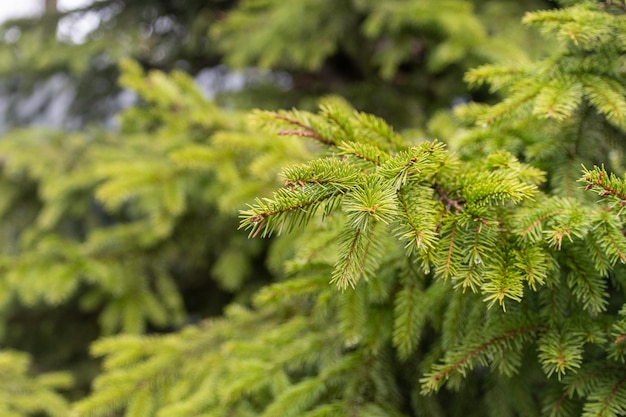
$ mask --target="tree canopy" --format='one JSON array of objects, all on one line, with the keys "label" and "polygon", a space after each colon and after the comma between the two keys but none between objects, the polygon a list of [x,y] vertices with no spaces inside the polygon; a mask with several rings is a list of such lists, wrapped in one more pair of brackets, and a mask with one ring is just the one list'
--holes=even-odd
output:
[{"label": "tree canopy", "polygon": [[[81,119],[72,129],[32,127],[17,117],[1,141],[0,341],[0,411],[6,416],[204,416],[603,416],[626,415],[626,270],[624,136],[626,129],[626,84],[623,66],[626,4],[616,1],[565,0],[557,3],[476,0],[380,1],[361,0],[280,2],[275,0],[134,2],[104,0],[80,11],[46,14],[38,24],[25,20],[6,23],[0,54],[16,57],[0,69],[16,105],[38,87],[37,79],[63,74],[78,89],[69,115]],[[206,97],[194,76],[217,65],[245,75],[240,89]],[[81,43],[49,37],[62,20],[97,11],[101,24]],[[103,106],[121,91],[133,91],[138,100],[117,113],[116,125],[108,126],[85,103]],[[89,89],[99,77],[108,83],[100,89]]]}]

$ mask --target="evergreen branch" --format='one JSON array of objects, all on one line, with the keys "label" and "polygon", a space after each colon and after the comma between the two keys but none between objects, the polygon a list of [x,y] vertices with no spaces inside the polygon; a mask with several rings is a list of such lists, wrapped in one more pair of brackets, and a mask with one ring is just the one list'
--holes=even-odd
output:
[{"label": "evergreen branch", "polygon": [[300,417],[342,417],[346,416],[345,404],[342,402],[333,402],[321,405],[307,412],[303,413]]},{"label": "evergreen branch", "polygon": [[358,247],[364,244],[362,242],[365,231],[361,230],[355,230],[352,238],[349,242],[347,246],[342,248],[342,258],[338,268],[335,269],[331,283],[335,283],[341,290],[346,289],[349,285],[354,288],[358,279],[362,274],[364,270],[364,263],[361,262],[360,255],[366,252]]},{"label": "evergreen branch", "polygon": [[329,137],[324,137],[321,133],[311,126],[301,121],[294,118],[288,116],[284,114],[274,113],[273,117],[277,119],[299,127],[304,130],[285,130],[279,131],[279,134],[286,135],[295,135],[299,136],[310,137],[325,145],[330,146],[335,146],[335,140]]},{"label": "evergreen branch", "polygon": [[347,102],[337,97],[327,97],[320,106],[320,113],[326,118],[333,122],[343,133],[350,141],[354,141],[355,135],[351,121],[351,117],[354,115],[355,111]]},{"label": "evergreen branch", "polygon": [[[544,221],[552,217],[562,213],[566,210],[563,209],[556,209],[544,214],[537,218],[533,220],[534,221],[522,230],[518,232],[519,236],[524,237],[531,234],[535,235],[538,228]],[[539,240],[537,239],[533,239],[534,241]]]},{"label": "evergreen branch", "polygon": [[392,342],[394,346],[398,351],[398,355],[401,360],[408,360],[417,347],[420,341],[420,337],[428,318],[432,313],[433,309],[442,302],[446,302],[448,294],[448,287],[443,284],[438,284],[432,285],[424,291],[417,288],[414,277],[408,276],[404,278],[404,285],[395,295],[394,300],[393,313],[394,317],[393,328]]},{"label": "evergreen branch", "polygon": [[350,193],[346,197],[343,202],[343,209],[352,225],[355,229],[365,230],[368,224],[373,221],[388,224],[392,221],[397,214],[397,204],[396,191],[390,182],[377,176],[369,176],[364,178],[363,183],[353,187]]},{"label": "evergreen branch", "polygon": [[602,239],[600,244],[604,243],[605,254],[612,257],[612,261],[613,263],[619,260],[622,264],[626,264],[626,242],[624,233],[621,229],[621,222],[618,223],[615,218],[611,218],[611,214],[605,211],[600,213],[602,217],[602,231],[604,232],[600,237]]},{"label": "evergreen branch", "polygon": [[[583,261],[583,253],[577,252],[572,252],[564,264],[568,267],[567,282],[573,293],[582,303],[582,307],[593,314],[597,314],[606,310],[608,303],[608,295],[606,278],[602,276],[593,266]],[[574,251],[578,248],[575,247],[568,250]]]},{"label": "evergreen branch", "polygon": [[459,227],[457,220],[453,218],[445,222],[440,233],[439,247],[438,250],[441,254],[435,257],[436,274],[445,279],[449,277],[456,276],[457,270],[457,265],[461,264],[457,261],[461,261],[459,251],[456,244],[456,238],[457,230]]},{"label": "evergreen branch", "polygon": [[[473,361],[488,353],[492,349],[500,346],[503,348],[508,347],[509,341],[520,339],[525,340],[527,336],[544,331],[546,329],[541,325],[533,324],[505,331],[496,335],[481,343],[473,344],[470,346],[463,346],[462,350],[449,353],[444,364],[435,365],[432,371],[425,375],[420,381],[422,385],[422,393],[425,394],[438,391],[442,385],[453,373],[457,372],[464,376],[471,369]],[[466,352],[461,355],[457,358],[459,352]]]},{"label": "evergreen branch", "polygon": [[511,299],[515,301],[521,302],[523,295],[523,283],[524,277],[519,271],[512,268],[511,255],[507,252],[493,255],[492,267],[487,270],[486,275],[486,281],[482,286],[482,291],[485,295],[484,301],[489,303],[489,307],[492,307],[497,301],[505,312],[506,310],[505,298]]},{"label": "evergreen branch", "polygon": [[462,179],[464,184],[462,190],[465,210],[478,214],[482,212],[485,206],[503,204],[508,201],[515,203],[533,196],[536,192],[536,186],[532,184],[522,183],[518,178],[514,171],[502,170],[470,173]]},{"label": "evergreen branch", "polygon": [[457,281],[455,288],[462,288],[464,292],[468,287],[473,292],[477,292],[483,282],[482,268],[484,265],[483,258],[489,258],[488,254],[491,248],[497,247],[492,231],[485,227],[483,223],[477,222],[474,230],[472,234],[466,234],[467,237],[462,245],[468,248],[466,258],[457,275],[453,277],[453,281]]},{"label": "evergreen branch", "polygon": [[433,189],[438,193],[439,199],[444,205],[449,212],[454,208],[456,214],[463,212],[463,205],[465,204],[465,200],[461,198],[459,199],[452,199],[449,195],[440,184],[434,183]]},{"label": "evergreen branch", "polygon": [[74,383],[69,373],[53,372],[36,375],[32,375],[33,362],[31,357],[24,353],[6,349],[1,349],[0,354],[0,411],[3,415],[19,417],[36,416],[63,417],[69,415],[69,405],[67,399],[57,391],[70,389]]},{"label": "evergreen branch", "polygon": [[606,253],[600,245],[600,237],[595,235],[597,234],[594,228],[592,231],[586,238],[586,248],[589,252],[594,262],[595,267],[602,275],[606,275],[609,271],[610,263]]},{"label": "evergreen branch", "polygon": [[534,105],[533,114],[539,115],[547,119],[554,119],[562,121],[572,116],[579,106],[582,101],[583,95],[583,85],[571,76],[560,76],[552,79],[541,91],[537,96]]},{"label": "evergreen branch", "polygon": [[480,298],[476,294],[459,291],[453,289],[441,282],[441,285],[447,287],[446,310],[443,315],[441,339],[442,346],[447,352],[460,344],[476,326],[480,327],[483,320],[484,307],[484,303],[480,302]]},{"label": "evergreen branch", "polygon": [[[368,278],[374,275],[376,269],[384,257],[386,237],[385,231],[379,222],[386,223],[386,211],[389,207],[382,205],[371,210],[357,210],[351,224],[346,224],[339,238],[339,258],[335,265],[332,275],[331,283],[336,283],[341,290],[345,290],[348,286],[355,287],[361,277]],[[396,210],[392,205],[391,210]]]},{"label": "evergreen branch", "polygon": [[598,112],[606,117],[608,121],[622,129],[626,129],[626,99],[623,97],[626,96],[626,88],[619,82],[612,78],[588,73],[580,76],[581,81],[584,87],[584,95],[590,103]]},{"label": "evergreen branch", "polygon": [[261,306],[272,303],[279,303],[297,297],[302,297],[314,295],[327,288],[328,277],[324,275],[319,276],[295,278],[282,282],[275,283],[265,287],[256,294],[254,300],[255,304]]},{"label": "evergreen branch", "polygon": [[608,417],[617,417],[626,414],[626,407],[625,403],[626,397],[626,376],[622,376],[608,379],[607,381],[600,384],[588,397],[584,408],[583,417],[593,417],[597,416]]},{"label": "evergreen branch", "polygon": [[380,166],[389,160],[390,156],[388,153],[381,151],[379,147],[367,143],[355,142],[348,142],[344,141],[336,145],[340,151],[340,155],[345,156],[352,156],[361,160],[365,161],[374,166]]},{"label": "evergreen branch", "polygon": [[456,223],[453,223],[450,233],[449,243],[447,251],[447,255],[445,265],[445,276],[451,275],[452,267],[452,256],[454,251],[455,239],[455,235],[457,230]]},{"label": "evergreen branch", "polygon": [[527,24],[534,24],[539,25],[544,33],[555,32],[557,38],[564,44],[585,50],[601,47],[602,44],[613,40],[617,32],[614,17],[607,13],[599,12],[593,3],[583,3],[566,9],[538,11],[529,13],[524,17],[523,22]]},{"label": "evergreen branch", "polygon": [[311,378],[299,382],[289,387],[282,392],[277,397],[263,412],[259,417],[297,417],[312,406],[326,391],[328,388],[323,382],[315,378]]},{"label": "evergreen branch", "polygon": [[468,83],[471,87],[476,88],[488,83],[491,85],[490,91],[494,92],[499,91],[513,84],[521,77],[527,75],[527,71],[523,67],[510,65],[497,65],[491,64],[489,65],[484,65],[473,68],[466,72],[464,76],[464,81]]},{"label": "evergreen branch", "polygon": [[309,184],[316,184],[334,186],[338,188],[347,189],[358,184],[361,174],[358,169],[342,160],[331,158],[315,159],[305,164],[284,168],[282,175],[285,179],[284,186],[293,190],[297,187],[304,188]]},{"label": "evergreen branch", "polygon": [[419,304],[424,295],[416,286],[414,281],[409,279],[402,288],[396,295],[394,301],[394,317],[393,344],[398,350],[400,358],[406,360],[413,352],[418,342],[419,335],[425,318],[420,313]]},{"label": "evergreen branch", "polygon": [[331,143],[324,140],[319,134],[314,131],[292,130],[280,130],[276,133],[281,136],[296,136],[307,137],[315,139],[326,145],[330,145]]},{"label": "evergreen branch", "polygon": [[613,365],[607,366],[605,362],[600,366],[588,366],[577,372],[566,375],[562,380],[565,386],[565,394],[571,397],[575,395],[582,397],[587,397],[592,390],[596,388],[599,381],[604,376],[612,374],[615,370]]},{"label": "evergreen branch", "polygon": [[294,227],[307,224],[322,203],[334,208],[334,199],[342,197],[347,191],[334,185],[312,184],[304,189],[280,189],[274,193],[274,199],[257,199],[256,204],[249,209],[241,212],[241,219],[240,228],[250,229],[250,236],[255,237],[260,234],[264,237],[276,232],[291,231]]},{"label": "evergreen branch", "polygon": [[409,256],[415,251],[426,256],[428,252],[435,248],[438,237],[436,231],[438,219],[438,214],[432,196],[432,188],[424,186],[416,186],[409,188],[403,187],[396,192],[396,196],[398,203],[398,210],[401,215],[397,218],[393,232],[396,237],[402,242],[405,242],[404,246]]},{"label": "evergreen branch", "polygon": [[546,253],[546,249],[540,246],[532,246],[530,247],[525,247],[515,254],[516,261],[514,265],[522,271],[528,284],[533,291],[537,291],[537,285],[544,285],[546,281],[549,267],[548,255]]},{"label": "evergreen branch", "polygon": [[616,177],[614,173],[608,173],[602,165],[602,167],[594,166],[592,170],[589,170],[583,166],[583,176],[579,181],[584,182],[587,184],[585,188],[587,191],[591,190],[597,193],[601,197],[611,196],[618,200],[619,208],[626,206],[626,183],[621,179]]},{"label": "evergreen branch", "polygon": [[395,151],[408,148],[403,138],[393,130],[393,128],[382,119],[372,114],[361,112],[356,112],[354,120],[356,127],[355,132],[358,139],[367,143],[373,143],[381,149],[387,151]]},{"label": "evergreen branch", "polygon": [[[360,285],[347,292],[340,295],[339,306],[337,314],[338,316],[338,324],[341,331],[342,342],[346,348],[352,349],[359,345],[363,340],[368,327],[370,314],[367,301],[367,289],[365,285]],[[357,366],[363,366],[362,362]]]},{"label": "evergreen branch", "polygon": [[400,152],[383,164],[376,172],[386,178],[394,180],[395,187],[399,188],[404,185],[409,181],[416,181],[425,180],[431,182],[438,172],[446,163],[449,157],[449,153],[445,149],[445,145],[437,141],[430,143],[423,143],[419,145]]},{"label": "evergreen branch", "polygon": [[[523,240],[527,239],[533,243],[537,243],[543,240],[547,241],[549,245],[555,248],[560,247],[563,237],[567,237],[571,239],[572,235],[583,238],[590,227],[589,213],[571,199],[552,198],[551,199],[542,201],[540,205],[526,209],[521,210],[516,216],[516,225],[515,229],[518,236]],[[544,230],[544,226],[546,227],[550,226],[551,230]]]},{"label": "evergreen branch", "polygon": [[481,126],[486,127],[506,117],[510,117],[514,114],[522,110],[534,100],[541,91],[541,87],[537,86],[533,88],[518,88],[519,91],[507,97],[499,103],[486,109],[485,113],[479,117],[476,123]]},{"label": "evergreen branch", "polygon": [[354,228],[346,225],[339,242],[340,248],[340,255],[332,274],[331,283],[336,284],[341,290],[345,290],[349,286],[354,288],[362,276],[368,278],[374,274],[374,271],[382,257],[382,243],[380,234],[376,232],[376,224],[370,219],[371,226],[361,228]]},{"label": "evergreen branch", "polygon": [[454,283],[454,289],[457,290],[460,288],[465,292],[469,287],[472,292],[476,292],[479,288],[483,282],[483,278],[480,272],[479,264],[474,262],[470,262],[461,266],[458,270],[457,275],[452,278]]},{"label": "evergreen branch", "polygon": [[379,151],[388,152],[395,150],[402,149],[407,147],[402,137],[392,129],[393,128],[382,119],[371,114],[356,111],[346,102],[342,99],[335,97],[328,97],[322,100],[319,114],[333,125],[338,127],[335,143],[344,142],[353,142],[367,144],[376,147]]},{"label": "evergreen branch", "polygon": [[566,334],[552,330],[545,333],[543,337],[539,340],[538,346],[539,354],[538,356],[542,367],[548,378],[554,373],[558,374],[559,380],[568,370],[572,371],[581,367],[584,342],[583,335],[570,331]]}]

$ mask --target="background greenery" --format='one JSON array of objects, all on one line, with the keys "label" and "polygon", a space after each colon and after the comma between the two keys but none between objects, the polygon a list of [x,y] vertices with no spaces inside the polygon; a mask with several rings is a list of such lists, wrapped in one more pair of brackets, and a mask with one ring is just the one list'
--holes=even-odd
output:
[{"label": "background greenery", "polygon": [[[617,1],[544,2],[439,0],[153,1],[101,0],[82,10],[5,23],[0,51],[6,131],[0,143],[0,240],[0,411],[6,416],[257,416],[459,416],[554,415],[619,416],[626,412],[624,279],[626,255],[622,210],[626,197],[622,176],[626,111],[624,75],[625,4]],[[56,35],[58,27],[89,13],[101,24],[81,42]],[[66,111],[48,124],[40,116],[58,103],[58,87],[64,90]],[[198,87],[208,74],[218,77],[210,91]]]}]

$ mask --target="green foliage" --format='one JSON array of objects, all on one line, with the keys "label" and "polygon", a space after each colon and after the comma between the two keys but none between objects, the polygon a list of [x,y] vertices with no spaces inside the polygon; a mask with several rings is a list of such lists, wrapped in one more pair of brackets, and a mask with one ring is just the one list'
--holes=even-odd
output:
[{"label": "green foliage", "polygon": [[[26,310],[68,305],[97,311],[103,336],[91,345],[91,354],[103,362],[90,392],[70,405],[72,416],[431,416],[618,416],[626,413],[626,267],[624,145],[623,7],[616,2],[577,1],[558,9],[528,13],[523,22],[538,27],[553,48],[469,70],[465,78],[473,87],[488,84],[500,98],[489,103],[471,102],[439,111],[422,130],[440,134],[437,141],[417,130],[398,131],[380,117],[357,110],[336,95],[321,98],[317,110],[254,111],[250,118],[205,100],[184,72],[145,71],[133,61],[123,61],[121,84],[138,92],[143,101],[121,114],[119,132],[94,131],[67,135],[28,130],[12,132],[0,143],[3,235],[0,313],[7,341],[13,340],[9,323]],[[359,71],[396,83],[411,64],[445,79],[461,66],[498,56],[498,39],[489,37],[491,2],[298,2],[243,1],[210,31],[232,64],[317,72],[342,53],[366,64]],[[217,304],[203,298],[200,322],[187,325],[190,294],[200,289]],[[429,57],[417,63],[407,51],[413,41],[421,42]],[[26,360],[18,355],[11,371],[25,378]],[[46,395],[65,384],[44,385]],[[151,329],[172,330],[165,334],[147,334]],[[31,378],[33,388],[46,374]]]},{"label": "green foliage", "polygon": [[[121,132],[106,132],[95,130],[72,134],[39,130],[16,130],[5,136],[0,144],[2,159],[2,232],[0,296],[0,338],[10,346],[25,348],[35,345],[44,366],[56,367],[84,352],[85,346],[100,334],[143,333],[155,329],[176,329],[199,316],[216,314],[238,293],[242,301],[250,297],[247,292],[258,285],[251,279],[265,280],[269,273],[261,257],[268,245],[235,234],[237,226],[236,210],[248,198],[277,183],[276,164],[302,159],[309,152],[299,145],[258,135],[255,145],[240,151],[242,138],[249,135],[245,117],[235,112],[225,112],[204,98],[188,75],[178,72],[169,75],[156,71],[145,74],[136,63],[124,60],[122,83],[142,95],[143,102],[120,115]],[[82,361],[75,363],[83,384],[91,372]],[[63,333],[77,343],[70,348],[63,348]],[[77,316],[84,318],[67,325],[64,321]],[[59,310],[59,316],[45,313]]]},{"label": "green foliage", "polygon": [[[250,0],[242,2],[211,27],[210,36],[222,53],[227,64],[239,68],[250,66],[285,70],[294,76],[294,90],[307,95],[340,94],[361,108],[401,123],[413,125],[435,109],[449,105],[451,101],[465,94],[465,87],[459,83],[464,70],[477,64],[503,59],[527,61],[528,52],[502,40],[507,37],[518,39],[529,35],[519,30],[519,17],[532,6],[543,7],[542,2],[518,2],[450,0],[442,1],[380,1],[360,0],[283,2]],[[294,103],[299,107],[311,107],[311,101]]]},{"label": "green foliage", "polygon": [[[335,148],[339,160],[318,160],[297,170],[291,169],[286,174],[285,187],[276,193],[273,199],[257,200],[257,204],[243,213],[242,226],[251,230],[251,235],[264,235],[305,225],[319,209],[327,217],[340,208],[345,215],[345,222],[338,240],[340,257],[334,271],[332,280],[341,288],[354,287],[361,277],[373,276],[377,265],[370,263],[384,255],[383,244],[395,229],[398,238],[415,253],[416,257],[425,260],[435,257],[436,274],[444,278],[460,279],[455,270],[459,268],[452,258],[458,256],[463,269],[467,269],[469,285],[474,286],[469,277],[475,265],[481,264],[481,255],[488,258],[489,233],[479,234],[478,229],[493,227],[506,220],[497,217],[496,207],[516,202],[534,195],[534,185],[521,182],[520,178],[536,181],[541,180],[541,174],[521,165],[506,155],[500,154],[488,158],[485,164],[462,166],[449,156],[440,143],[424,143],[411,147],[399,147],[392,142],[377,144],[366,135],[351,136],[343,139],[340,133],[330,140],[326,132],[341,130],[335,117],[327,116],[326,124],[319,121],[323,113],[316,115],[300,112],[289,115],[281,114],[274,116],[292,124],[293,129],[280,132],[309,137]],[[362,166],[360,155],[350,155],[358,161],[351,169],[351,159],[342,153],[337,141],[362,141],[378,147],[378,153],[366,159],[370,167]],[[504,289],[509,285],[500,280],[507,279],[502,266],[484,265],[489,270],[494,270],[493,280],[490,292],[502,303],[505,297],[519,298],[514,289]],[[431,222],[424,227],[433,239],[438,233],[441,222],[444,231],[440,240],[435,239],[425,242],[421,230],[412,225],[412,213],[422,212],[421,204],[425,204],[432,213]],[[430,188],[429,204],[410,195],[414,187],[419,191]],[[366,126],[371,123],[378,127],[380,121],[376,119],[358,118],[362,130],[375,130]],[[471,254],[467,259],[463,259],[459,242],[468,242]],[[388,152],[391,143],[402,150],[395,155]],[[393,222],[399,225],[382,232],[377,231]],[[321,111],[334,116],[325,105]],[[426,271],[430,268],[427,261],[422,265]],[[356,129],[344,129],[349,132]]]},{"label": "green foliage", "polygon": [[492,91],[504,94],[503,101],[491,106],[472,103],[454,109],[464,124],[473,124],[483,129],[460,130],[455,135],[454,148],[467,155],[481,151],[476,145],[483,149],[507,149],[548,172],[552,189],[560,195],[582,199],[587,198],[577,185],[581,163],[610,164],[612,169],[622,170],[620,159],[623,151],[619,143],[626,125],[623,118],[626,113],[626,104],[624,100],[623,69],[617,56],[623,55],[623,12],[617,4],[582,1],[570,8],[530,12],[523,19],[525,24],[538,27],[545,35],[554,38],[556,46],[547,56],[526,65],[503,63],[481,66],[469,71],[465,78],[473,87],[488,83]]},{"label": "green foliage", "polygon": [[69,402],[57,391],[69,388],[72,384],[72,377],[66,373],[48,373],[32,376],[29,368],[32,366],[31,359],[26,354],[3,349],[0,353],[0,411],[3,416],[12,417],[42,416],[53,417],[67,416],[69,411]]}]

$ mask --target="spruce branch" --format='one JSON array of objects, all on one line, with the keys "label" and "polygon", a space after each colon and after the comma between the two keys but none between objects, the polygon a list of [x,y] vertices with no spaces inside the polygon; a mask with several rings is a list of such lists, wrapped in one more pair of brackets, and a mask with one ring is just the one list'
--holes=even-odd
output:
[{"label": "spruce branch", "polygon": [[367,222],[363,224],[363,228],[356,228],[349,225],[344,226],[344,229],[339,238],[339,258],[334,268],[330,282],[336,284],[342,291],[350,287],[354,288],[361,278],[368,279],[372,277],[384,254],[384,240],[382,227],[378,225],[368,216]]},{"label": "spruce branch", "polygon": [[530,184],[520,181],[516,173],[512,171],[501,169],[496,171],[478,172],[470,172],[462,177],[462,193],[465,210],[476,215],[481,215],[487,207],[503,204],[507,202],[517,203],[522,200],[532,198],[536,193],[537,189],[534,184]]},{"label": "spruce branch", "polygon": [[[523,288],[524,276],[521,271],[513,267],[514,263],[512,254],[506,253],[495,254],[491,263],[485,274],[485,282],[481,287],[482,292],[485,294],[484,301],[489,303],[488,306],[491,307],[497,302],[505,312],[506,310],[506,299],[510,299],[521,303],[523,295]],[[502,251],[507,251],[503,247]]]},{"label": "spruce branch", "polygon": [[352,122],[355,127],[355,140],[361,141],[374,144],[382,150],[389,152],[396,152],[408,148],[405,140],[401,135],[394,131],[394,129],[382,119],[369,113],[359,112],[355,112]]},{"label": "spruce branch", "polygon": [[623,264],[626,263],[626,237],[624,236],[623,223],[619,216],[609,210],[600,209],[595,212],[595,216],[590,234],[594,239],[597,245],[601,248],[602,254],[604,259],[599,259],[596,268],[601,271],[602,269],[602,262],[605,258],[612,265],[618,261]]},{"label": "spruce branch", "polygon": [[596,229],[592,229],[591,233],[586,237],[585,242],[585,246],[592,259],[593,259],[595,268],[603,275],[607,275],[608,272],[611,265],[611,261],[600,244],[601,238],[596,231]]},{"label": "spruce branch", "polygon": [[564,393],[572,398],[575,395],[582,397],[586,397],[592,390],[597,383],[599,378],[611,372],[611,369],[606,366],[588,366],[584,368],[579,372],[567,374],[563,379],[565,387]]},{"label": "spruce branch", "polygon": [[394,320],[393,343],[398,350],[400,358],[406,360],[413,352],[418,342],[423,323],[426,317],[420,307],[420,300],[424,299],[424,295],[422,290],[418,288],[414,280],[408,279],[404,284],[402,289],[396,295],[394,301]]},{"label": "spruce branch", "polygon": [[518,347],[546,329],[541,325],[535,324],[527,324],[521,326],[508,329],[488,335],[473,335],[474,340],[465,342],[462,346],[446,353],[443,363],[434,365],[431,369],[420,381],[422,385],[422,394],[437,392],[446,381],[455,373],[465,376],[478,364],[486,365],[496,352],[500,353],[512,348],[512,344]]},{"label": "spruce branch", "polygon": [[464,238],[460,246],[467,248],[465,256],[456,276],[452,277],[456,289],[460,288],[465,292],[468,288],[473,292],[478,292],[483,284],[485,276],[485,258],[489,262],[492,255],[493,249],[499,246],[503,243],[498,241],[498,237],[496,229],[484,223],[478,219],[474,219],[477,221],[467,223],[467,231],[463,234]]},{"label": "spruce branch", "polygon": [[580,76],[584,89],[584,95],[592,106],[610,122],[623,130],[626,129],[626,89],[620,82],[609,76],[590,74],[585,74]]},{"label": "spruce branch", "polygon": [[266,111],[256,111],[252,113],[252,121],[276,134],[277,131],[279,135],[292,135],[305,137],[309,137],[325,146],[335,146],[337,141],[334,135],[334,129],[322,118],[318,115],[309,112],[296,110],[274,112]]},{"label": "spruce branch", "polygon": [[601,197],[612,197],[611,202],[611,206],[617,205],[620,209],[626,206],[626,183],[621,179],[616,177],[614,173],[609,174],[603,166],[601,167],[595,166],[590,170],[583,166],[583,176],[579,181],[587,184],[584,190],[596,192]]},{"label": "spruce branch", "polygon": [[388,153],[381,151],[379,147],[368,143],[342,141],[342,142],[337,145],[341,156],[352,157],[369,163],[363,168],[368,168],[380,166],[387,162],[391,158]]},{"label": "spruce branch", "polygon": [[401,360],[405,360],[409,359],[416,349],[420,341],[421,336],[428,319],[431,315],[434,308],[441,303],[445,303],[449,292],[449,287],[442,283],[438,283],[423,290],[416,281],[416,277],[411,274],[407,274],[402,281],[402,288],[394,295],[393,316],[394,314],[392,343],[398,351],[398,355]]},{"label": "spruce branch", "polygon": [[576,372],[574,371],[581,367],[584,342],[583,336],[575,331],[561,332],[554,330],[550,330],[543,335],[538,342],[539,357],[543,370],[549,378],[555,372],[560,380],[568,371]]},{"label": "spruce branch", "polygon": [[582,101],[584,89],[581,83],[573,76],[566,75],[564,76],[558,76],[550,80],[537,96],[534,103],[533,114],[548,119],[554,119],[560,121],[570,118],[579,107]]},{"label": "spruce branch", "polygon": [[260,417],[299,417],[305,411],[318,401],[321,396],[329,389],[324,382],[316,378],[310,378],[299,382],[289,387],[279,394],[275,400],[264,410]]},{"label": "spruce branch", "polygon": [[298,120],[282,114],[272,114],[276,119],[281,120],[293,125],[300,127],[303,130],[288,130],[286,129],[277,131],[279,135],[293,135],[306,137],[310,137],[316,140],[325,145],[333,145],[336,143],[332,139],[327,137],[323,137],[315,128],[306,124],[302,121]]},{"label": "spruce branch", "polygon": [[611,336],[613,338],[613,342],[609,351],[609,358],[616,361],[623,363],[626,356],[626,304],[622,306],[619,312],[619,319],[612,325]]},{"label": "spruce branch", "polygon": [[441,142],[435,141],[423,143],[404,151],[399,152],[378,169],[377,173],[386,178],[394,180],[395,186],[397,189],[408,183],[417,183],[424,181],[431,183],[439,170],[446,164],[452,165],[454,162],[450,161],[450,156]]},{"label": "spruce branch", "polygon": [[573,49],[592,50],[617,38],[620,32],[619,21],[615,16],[600,11],[596,4],[586,2],[564,9],[537,11],[528,13],[523,19],[523,23],[537,25],[545,33],[555,33],[558,40]]},{"label": "spruce branch", "polygon": [[528,239],[532,242],[539,242],[542,238],[542,223],[551,218],[565,212],[565,209],[559,209],[551,210],[536,217],[536,212],[534,216],[529,216],[529,218],[532,222],[519,231],[518,235],[524,239]]},{"label": "spruce branch", "polygon": [[589,394],[583,411],[583,417],[601,416],[612,417],[618,417],[626,414],[626,377],[624,373],[620,376],[615,376],[612,378],[608,378],[600,382],[593,392]]},{"label": "spruce branch", "polygon": [[[353,349],[362,343],[364,339],[371,314],[368,307],[367,298],[367,287],[361,283],[361,285],[355,287],[352,291],[344,292],[339,300],[337,313],[338,317],[338,325],[341,332],[342,342],[345,349]],[[358,366],[362,366],[361,362]]]},{"label": "spruce branch", "polygon": [[458,267],[463,263],[463,254],[457,242],[457,235],[460,227],[456,218],[452,218],[445,219],[440,231],[439,247],[437,249],[437,253],[434,258],[435,274],[444,279],[456,276],[458,271]]},{"label": "spruce branch", "polygon": [[581,257],[581,253],[574,252],[569,254],[568,258],[563,262],[568,268],[567,283],[576,298],[582,303],[582,307],[594,315],[598,314],[606,310],[608,303],[607,281],[593,266],[586,262]]},{"label": "spruce branch", "polygon": [[433,186],[433,188],[436,192],[440,201],[444,204],[446,210],[450,211],[454,210],[456,214],[463,212],[463,206],[465,203],[465,199],[461,198],[456,199],[451,197],[447,191],[439,184],[435,183]]},{"label": "spruce branch", "polygon": [[359,183],[360,173],[358,169],[350,164],[344,161],[332,158],[322,158],[303,164],[285,168],[281,174],[285,179],[284,186],[292,190],[299,188],[303,189],[310,185],[316,184],[323,185],[334,186],[338,188],[346,189],[355,186]]},{"label": "spruce branch", "polygon": [[303,226],[313,217],[321,205],[325,204],[328,210],[338,204],[336,200],[342,197],[347,190],[331,184],[312,184],[305,188],[286,188],[280,189],[274,193],[273,199],[256,199],[256,204],[249,209],[241,212],[241,219],[240,228],[250,230],[250,236],[255,237],[260,235],[264,237],[277,233],[288,232],[294,228]]},{"label": "spruce branch", "polygon": [[400,242],[404,243],[404,247],[410,257],[416,251],[424,261],[428,261],[429,255],[436,246],[438,239],[437,231],[440,214],[436,201],[432,198],[433,190],[430,186],[421,186],[417,185],[413,187],[403,187],[397,191],[398,210],[399,214],[395,220],[393,226],[393,233]]},{"label": "spruce branch", "polygon": [[490,91],[495,92],[503,90],[512,85],[519,79],[528,75],[528,71],[525,67],[502,64],[493,64],[489,65],[484,65],[468,70],[464,76],[464,80],[473,88],[477,88],[485,84],[490,84]]},{"label": "spruce branch", "polygon": [[538,245],[536,246],[524,247],[515,253],[515,266],[521,270],[527,283],[533,291],[537,290],[539,285],[544,285],[547,279],[550,266],[550,260],[546,248]]},{"label": "spruce branch", "polygon": [[398,212],[396,196],[396,191],[390,182],[377,176],[366,176],[361,184],[354,186],[344,199],[342,209],[347,216],[348,220],[355,229],[365,230],[372,221],[388,224],[394,219]]},{"label": "spruce branch", "polygon": [[305,298],[317,294],[327,288],[328,280],[327,276],[323,275],[317,276],[310,276],[294,278],[267,286],[262,289],[255,295],[254,302],[256,306],[263,306],[269,304],[278,304],[297,297]]},{"label": "spruce branch", "polygon": [[576,238],[583,240],[591,226],[589,214],[579,203],[572,199],[550,198],[539,205],[526,208],[519,211],[515,217],[515,227],[516,233],[522,240],[531,243],[545,242],[554,249],[560,249],[564,239],[571,242]]}]

